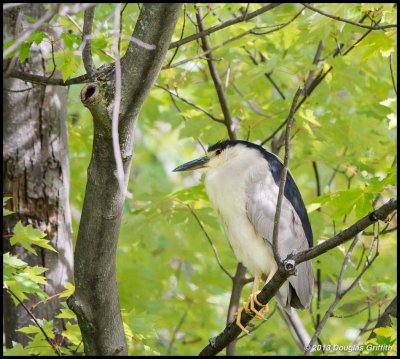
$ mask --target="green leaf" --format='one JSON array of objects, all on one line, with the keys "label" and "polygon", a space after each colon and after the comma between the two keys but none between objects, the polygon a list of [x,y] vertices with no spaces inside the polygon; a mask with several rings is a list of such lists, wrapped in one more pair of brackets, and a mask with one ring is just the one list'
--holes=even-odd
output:
[{"label": "green leaf", "polygon": [[75,290],[75,286],[71,283],[70,282],[66,282],[65,286],[66,290],[62,292],[61,293],[59,297],[61,298],[66,297],[68,298],[69,297],[73,294]]},{"label": "green leaf", "polygon": [[33,228],[32,225],[23,226],[21,222],[22,221],[18,221],[13,230],[15,235],[10,239],[11,244],[14,245],[19,242],[25,249],[34,254],[37,255],[36,250],[31,245],[36,245],[43,248],[51,250],[57,253],[59,253],[49,244],[49,240],[45,239],[46,234],[37,229]]},{"label": "green leaf", "polygon": [[21,63],[22,63],[29,57],[30,51],[31,43],[23,42],[25,43],[22,43],[19,49],[19,54],[18,56]]},{"label": "green leaf", "polygon": [[7,209],[3,208],[3,216],[6,216],[14,213],[14,212]]},{"label": "green leaf", "polygon": [[28,264],[25,262],[17,258],[19,257],[12,255],[8,252],[4,254],[3,255],[3,266],[8,266],[17,269],[22,269],[26,267],[27,267]]},{"label": "green leaf", "polygon": [[66,330],[62,332],[62,335],[66,337],[69,341],[75,345],[79,345],[80,344],[82,339],[81,336],[81,332],[79,327],[77,324],[73,324],[69,322],[67,322],[66,325]]},{"label": "green leaf", "polygon": [[91,47],[93,48],[97,48],[103,50],[106,48],[108,43],[107,42],[105,39],[95,39],[91,41]]},{"label": "green leaf", "polygon": [[30,43],[35,42],[37,46],[38,45],[42,42],[44,38],[48,38],[48,35],[44,33],[37,30],[36,29],[29,37],[29,39]]},{"label": "green leaf", "polygon": [[66,54],[64,58],[64,64],[59,68],[62,72],[62,76],[64,81],[65,81],[72,76],[71,75],[75,73],[78,69],[79,68],[79,64],[78,57],[72,54]]},{"label": "green leaf", "polygon": [[65,41],[64,42],[65,46],[70,50],[73,50],[74,48],[74,44],[80,45],[82,37],[76,34],[75,34],[68,32],[64,32],[64,33],[60,35],[60,38]]},{"label": "green leaf", "polygon": [[21,344],[16,342],[12,342],[13,347],[11,348],[9,348],[3,347],[3,355],[6,356],[19,356],[23,357],[28,355],[30,354],[28,350],[24,348]]},{"label": "green leaf", "polygon": [[71,319],[76,318],[76,316],[74,312],[68,308],[63,308],[60,310],[60,314],[56,315],[55,318],[66,319]]}]

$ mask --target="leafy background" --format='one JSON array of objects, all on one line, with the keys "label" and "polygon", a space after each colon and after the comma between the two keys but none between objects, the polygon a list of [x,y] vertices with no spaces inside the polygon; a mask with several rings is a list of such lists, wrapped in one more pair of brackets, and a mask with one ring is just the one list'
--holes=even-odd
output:
[{"label": "leafy background", "polygon": [[[397,178],[393,163],[396,153],[397,104],[389,67],[389,55],[393,56],[394,73],[397,73],[397,32],[392,29],[373,31],[346,56],[330,56],[340,42],[347,49],[367,30],[330,19],[305,9],[296,20],[281,30],[264,35],[246,35],[214,51],[212,56],[222,79],[232,116],[238,119],[238,138],[259,143],[268,137],[287,116],[294,93],[316,66],[312,64],[319,42],[324,40],[323,61],[318,68],[334,67],[297,113],[292,131],[290,168],[308,208],[316,243],[329,238],[372,210],[372,203],[377,194],[381,195],[378,204],[395,195]],[[199,143],[211,144],[228,136],[225,127],[159,87],[154,86],[140,113],[135,140],[135,152],[128,190],[133,195],[126,199],[117,255],[118,285],[130,355],[156,354],[195,355],[225,326],[231,287],[231,281],[218,265],[210,245],[195,218],[194,212],[213,241],[224,267],[233,275],[237,262],[204,191],[203,178],[197,173],[171,173],[177,165],[202,155],[203,151]],[[320,335],[323,344],[350,345],[362,334],[360,343],[364,343],[370,333],[359,333],[370,318],[376,318],[396,294],[396,231],[380,237],[378,258],[356,286],[334,311],[337,316],[349,316],[369,305],[370,309],[346,318],[331,317]],[[79,101],[80,84],[69,88],[69,133],[72,213],[75,240],[77,234],[93,140],[90,112]],[[156,84],[170,89],[218,117],[224,117],[204,57],[161,72]],[[300,355],[301,351],[289,336],[286,324],[277,312],[250,336],[239,340],[237,353],[244,355]],[[331,251],[314,260],[314,268],[322,271],[322,298],[318,312],[314,295],[311,311],[298,312],[310,334],[314,333],[313,320],[317,313],[324,314],[335,297],[336,284],[348,243]],[[214,46],[253,28],[285,23],[303,8],[301,4],[284,4],[247,22],[240,23],[209,35],[210,44]],[[68,29],[62,36],[66,49],[58,49],[55,41],[55,62],[65,79],[85,73],[80,57],[76,53],[82,39],[74,24],[62,16],[58,22]],[[358,22],[364,13],[385,23],[396,23],[397,8],[391,4],[318,4],[319,9]],[[105,54],[111,47],[113,23],[109,16],[114,8],[109,4],[101,4],[96,9],[93,48],[96,67],[112,60]],[[248,4],[202,4],[206,29],[240,14],[240,9]],[[356,247],[345,275],[344,286],[357,277],[357,265],[374,237],[366,234]],[[173,41],[179,40],[185,21],[184,36],[196,33],[194,4],[188,4],[177,25]],[[124,12],[122,33],[131,34],[139,12],[138,4],[128,4]],[[181,46],[172,63],[188,59],[202,52],[198,43],[194,41]],[[322,196],[318,195],[312,161],[318,164]],[[283,100],[264,73],[269,73],[287,98]],[[73,19],[82,27],[84,14],[76,14]],[[243,301],[249,295],[252,285],[247,285],[242,294]],[[394,338],[395,332],[382,332],[381,338]],[[176,50],[170,50],[165,61],[166,66]],[[47,36],[41,40],[36,36],[28,41],[51,41]],[[260,4],[249,4],[249,12],[259,8]],[[23,60],[26,55],[26,46],[19,51]],[[127,41],[121,41],[122,54],[127,46]],[[254,65],[249,53],[259,61]]]}]

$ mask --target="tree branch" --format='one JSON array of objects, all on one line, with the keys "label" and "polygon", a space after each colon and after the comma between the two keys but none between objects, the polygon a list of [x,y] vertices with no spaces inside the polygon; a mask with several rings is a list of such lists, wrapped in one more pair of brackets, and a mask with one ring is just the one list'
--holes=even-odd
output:
[{"label": "tree branch", "polygon": [[332,315],[334,310],[343,297],[357,284],[358,284],[361,278],[366,271],[371,265],[377,257],[379,253],[377,245],[376,252],[375,256],[371,259],[372,252],[374,247],[375,243],[378,243],[379,237],[375,237],[375,238],[371,245],[370,250],[365,262],[364,266],[361,271],[348,287],[344,291],[342,288],[343,276],[347,266],[350,259],[350,255],[355,247],[356,244],[361,237],[360,233],[357,234],[346,255],[343,263],[340,275],[338,280],[336,294],[335,298],[333,302],[325,314],[318,326],[311,340],[308,345],[304,349],[304,354],[309,355],[316,340],[321,332],[327,321]]},{"label": "tree branch", "polygon": [[[244,286],[249,281],[246,281],[246,275],[247,269],[240,261],[237,265],[236,271],[232,281],[232,286],[230,299],[228,307],[227,320],[226,325],[227,325],[234,320],[234,315],[238,310],[240,299],[241,294]],[[235,356],[236,348],[236,339],[228,343],[226,349],[226,356]]]},{"label": "tree branch", "polygon": [[[300,15],[302,11],[301,11],[291,19],[284,23],[275,25],[271,25],[274,29],[263,32],[255,32],[259,27],[254,28],[246,31],[223,42],[203,52],[192,57],[175,63],[176,64],[171,64],[172,60],[167,66],[163,66],[162,70],[170,69],[184,64],[199,58],[202,58],[210,53],[215,50],[220,48],[249,34],[260,35],[268,34],[279,30],[285,27],[291,23]],[[269,79],[269,75],[265,74]]]},{"label": "tree branch", "polygon": [[61,356],[61,352],[55,344],[49,337],[45,331],[39,323],[36,318],[33,314],[26,306],[11,289],[7,287],[7,291],[18,301],[28,314],[31,317],[35,324],[37,326],[44,336],[46,340],[50,345],[56,354],[57,356]]},{"label": "tree branch", "polygon": [[167,354],[165,355],[169,356],[171,352],[173,345],[174,342],[177,334],[184,322],[187,316],[189,309],[189,304],[188,306],[185,310],[179,322],[175,328],[170,342],[168,347]]},{"label": "tree branch", "polygon": [[[304,92],[303,97],[297,106],[295,112],[299,109],[302,105],[310,96],[315,89],[329,73],[333,68],[331,65],[324,73],[322,69],[316,77],[309,81],[307,88],[307,91]],[[274,138],[274,137],[281,129],[286,123],[287,119],[285,119],[271,135],[261,142],[260,146],[262,146],[269,141]],[[357,44],[361,42],[372,30],[368,30],[367,32],[362,35],[359,39],[346,50],[342,56],[346,55],[355,48]],[[318,58],[318,53],[320,53],[321,46],[322,46],[320,41],[317,51],[316,55],[314,59]],[[333,57],[337,56],[340,52],[334,52]]]},{"label": "tree branch", "polygon": [[336,20],[354,25],[360,27],[372,30],[377,30],[391,28],[397,28],[397,24],[391,24],[379,26],[371,26],[356,22],[346,19],[327,13],[322,10],[318,9],[311,5],[306,3],[300,3],[304,6],[313,11],[325,16],[333,19]]},{"label": "tree branch", "polygon": [[16,70],[12,70],[9,74],[9,76],[15,78],[28,82],[46,85],[50,85],[69,86],[74,84],[78,84],[90,82],[89,78],[87,74],[66,80],[66,81],[60,78],[48,78],[44,76],[37,75],[31,74]]},{"label": "tree branch", "polygon": [[217,25],[205,30],[200,30],[200,32],[187,37],[181,40],[174,42],[170,44],[169,49],[177,47],[189,42],[206,36],[212,33],[220,30],[229,26],[245,21],[247,21],[261,14],[281,5],[280,3],[273,3],[262,7],[254,12],[248,13],[243,15],[227,21],[221,24]]},{"label": "tree branch", "polygon": [[86,71],[91,81],[95,81],[95,73],[96,69],[94,65],[92,56],[91,47],[91,39],[92,27],[94,18],[94,14],[95,8],[91,7],[86,9],[84,13],[84,22],[82,36],[83,47],[82,52],[82,60]]},{"label": "tree branch", "polygon": [[[223,86],[215,65],[212,60],[207,59],[209,69],[218,97],[219,101],[224,117],[224,122],[228,132],[230,139],[236,139],[236,134],[233,127],[233,123],[232,118]],[[205,31],[204,30],[204,26],[202,18],[202,13],[201,8],[198,8],[196,14],[198,25],[201,32]],[[201,39],[203,50],[207,51],[211,48],[206,35],[202,35]]]},{"label": "tree branch", "polygon": [[394,90],[397,96],[397,89],[394,76],[392,65],[392,57],[393,53],[390,53],[389,60],[389,64],[391,76]]},{"label": "tree branch", "polygon": [[176,97],[187,104],[193,107],[202,112],[209,117],[214,121],[225,124],[224,120],[221,119],[216,117],[212,114],[200,106],[182,97],[176,93],[156,83],[153,86],[162,89],[167,92],[171,95]]},{"label": "tree branch", "polygon": [[302,92],[302,88],[299,87],[294,96],[290,110],[286,121],[287,123],[285,135],[285,154],[283,167],[280,179],[279,187],[279,191],[277,201],[276,210],[274,218],[274,224],[272,242],[272,246],[275,262],[280,264],[281,260],[278,245],[278,238],[281,209],[284,191],[286,180],[288,164],[289,157],[290,151],[290,130],[294,120],[294,114],[297,103],[299,97]]},{"label": "tree branch", "polygon": [[211,246],[218,264],[219,266],[226,275],[232,280],[233,280],[233,276],[224,268],[221,262],[214,244],[213,243],[207,232],[199,219],[197,215],[191,207],[190,205],[186,204],[187,207],[190,211],[194,217],[196,221],[200,227],[202,231],[208,240]]},{"label": "tree branch", "polygon": [[[383,220],[392,212],[397,208],[397,199],[391,199],[381,207],[361,219],[349,227],[328,240],[308,250],[295,254],[289,255],[283,262],[284,264],[288,260],[294,261],[296,265],[310,259],[314,258],[343,243],[354,237],[358,233],[379,220]],[[205,347],[199,354],[207,356],[211,355],[215,355],[221,351],[228,343],[236,338],[240,334],[241,330],[234,321],[225,327],[223,332],[210,340],[210,344]],[[269,282],[264,287],[257,297],[258,301],[264,305],[268,303],[291,274],[286,271],[281,264],[277,271]],[[251,321],[252,317],[243,311],[241,318],[241,323],[245,326]],[[256,304],[256,308],[258,311],[261,307]]]}]

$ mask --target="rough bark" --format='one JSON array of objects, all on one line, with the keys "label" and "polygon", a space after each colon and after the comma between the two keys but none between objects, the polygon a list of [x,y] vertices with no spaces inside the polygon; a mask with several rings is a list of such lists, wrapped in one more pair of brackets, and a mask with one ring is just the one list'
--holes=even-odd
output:
[{"label": "rough bark", "polygon": [[[69,203],[69,175],[67,129],[67,88],[38,85],[28,91],[12,92],[7,90],[21,90],[31,88],[31,84],[18,79],[6,78],[3,85],[3,195],[13,197],[8,202],[7,207],[16,213],[4,217],[3,230],[4,235],[10,234],[16,222],[20,220],[25,225],[30,224],[46,233],[49,240],[58,253],[36,247],[37,256],[25,251],[20,245],[10,246],[9,240],[4,240],[3,251],[11,251],[32,266],[36,265],[49,268],[44,274],[48,282],[44,289],[50,296],[63,291],[66,281],[72,281],[72,255],[71,222]],[[21,306],[16,307],[7,292],[3,291],[3,299],[4,327],[6,346],[12,348],[12,340],[26,345],[28,337],[24,334],[15,331],[19,328],[30,324],[30,318]],[[42,47],[33,49],[30,58],[22,65],[15,61],[6,60],[2,65],[7,70],[10,66],[39,75],[43,75],[45,63],[43,56],[48,49]],[[3,39],[8,42],[18,31],[16,25],[20,8],[3,12]],[[44,304],[39,305],[32,311],[37,318],[53,319],[59,311],[60,303],[59,299],[53,299]],[[24,5],[24,13],[38,18],[46,11],[41,4]],[[56,318],[55,327],[60,334],[64,327],[62,321]],[[28,301],[26,306],[30,307],[33,302]]]},{"label": "rough bark", "polygon": [[[112,141],[111,124],[115,87],[115,79],[113,75],[105,81],[98,81],[85,86],[81,93],[81,100],[92,113],[94,125],[94,137],[92,157],[88,170],[88,177],[85,197],[75,252],[75,278],[76,290],[74,296],[67,300],[71,308],[77,315],[83,338],[86,355],[127,355],[127,349],[119,303],[116,279],[116,252],[121,220],[125,192],[120,189],[115,173],[116,169]],[[133,152],[134,132],[139,111],[159,72],[168,48],[174,28],[180,12],[181,4],[144,4],[142,8],[132,36],[134,40],[130,44],[125,55],[121,60],[122,72],[122,95],[119,122],[119,141],[125,178],[125,189],[128,181]]]}]

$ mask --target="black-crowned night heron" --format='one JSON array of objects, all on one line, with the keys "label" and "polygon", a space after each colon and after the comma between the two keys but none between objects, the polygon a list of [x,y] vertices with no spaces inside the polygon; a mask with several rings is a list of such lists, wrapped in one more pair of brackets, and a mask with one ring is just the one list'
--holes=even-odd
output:
[{"label": "black-crowned night heron", "polygon": [[[207,156],[194,160],[177,167],[174,171],[182,171],[200,169],[206,170],[205,188],[214,207],[222,219],[223,225],[229,241],[237,258],[255,277],[252,292],[249,301],[244,303],[244,309],[253,311],[259,318],[263,314],[254,308],[254,301],[261,305],[256,298],[260,280],[269,281],[277,269],[272,249],[272,240],[280,177],[283,167],[278,157],[258,145],[244,141],[227,141],[217,142],[209,147]],[[288,171],[282,203],[279,227],[278,242],[279,255],[283,260],[292,252],[305,250],[313,246],[313,237],[310,222],[300,193],[290,173]],[[278,302],[289,312],[291,307],[305,309],[310,305],[314,283],[313,269],[310,260],[297,265],[297,275],[289,277],[276,295]],[[248,333],[240,322],[241,309],[238,311],[236,323],[241,329]],[[264,310],[268,310],[267,305]]]}]

